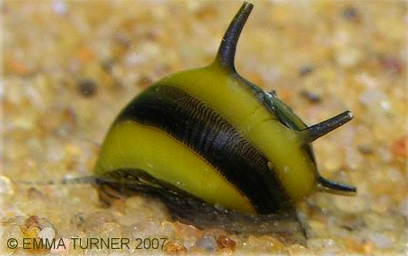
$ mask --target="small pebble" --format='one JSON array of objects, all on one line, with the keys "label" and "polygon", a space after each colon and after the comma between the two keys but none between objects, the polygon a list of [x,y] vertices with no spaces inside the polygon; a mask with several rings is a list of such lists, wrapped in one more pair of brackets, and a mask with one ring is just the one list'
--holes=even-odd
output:
[{"label": "small pebble", "polygon": [[40,229],[38,227],[34,226],[33,227],[25,228],[23,229],[22,227],[23,234],[25,238],[35,238],[37,237],[39,232],[40,232]]},{"label": "small pebble", "polygon": [[38,234],[37,236],[40,238],[46,239],[50,241],[55,238],[55,230],[53,228],[49,227],[42,229]]},{"label": "small pebble", "polygon": [[408,136],[406,135],[396,140],[392,143],[392,150],[391,148],[392,153],[395,158],[406,159],[408,158]]},{"label": "small pebble", "polygon": [[306,66],[305,66],[301,68],[300,67],[299,74],[302,77],[304,77],[312,73],[314,70],[313,66],[308,65]]},{"label": "small pebble", "polygon": [[362,154],[367,155],[372,155],[374,152],[374,150],[372,146],[368,145],[360,145],[359,144],[358,149]]},{"label": "small pebble", "polygon": [[188,250],[196,245],[197,239],[198,238],[192,237],[186,237],[183,239],[183,243],[184,247],[188,248],[186,249]]},{"label": "small pebble", "polygon": [[309,102],[313,103],[317,103],[321,102],[321,98],[318,94],[311,92],[307,90],[302,90],[300,93],[300,95],[307,99]]},{"label": "small pebble", "polygon": [[257,236],[250,235],[245,243],[245,245],[249,250],[259,252],[271,252],[275,253],[280,252],[284,249],[284,244],[277,239],[273,237],[265,235],[260,237],[255,237]]},{"label": "small pebble", "polygon": [[31,187],[27,190],[27,194],[30,199],[40,199],[40,200],[44,198],[44,194],[39,190],[37,188]]},{"label": "small pebble", "polygon": [[30,229],[28,228],[35,227],[40,228],[40,222],[39,224],[40,218],[37,216],[33,215],[26,219],[24,226],[25,229]]},{"label": "small pebble", "polygon": [[88,98],[93,96],[96,94],[97,90],[97,86],[96,82],[92,79],[86,78],[87,79],[82,79],[79,81],[78,82],[78,92],[83,96]]},{"label": "small pebble", "polygon": [[236,242],[230,238],[226,236],[222,235],[217,238],[217,242],[218,248],[223,249],[225,248],[230,249],[233,251],[235,250]]},{"label": "small pebble", "polygon": [[170,241],[166,243],[165,247],[165,251],[167,254],[174,255],[184,255],[188,252],[187,251],[186,247],[185,247],[179,243]]},{"label": "small pebble", "polygon": [[202,248],[206,250],[211,252],[215,251],[217,247],[217,243],[213,236],[211,235],[205,235],[197,241],[197,245]]},{"label": "small pebble", "polygon": [[376,232],[369,235],[369,240],[373,242],[378,248],[387,249],[389,249],[393,247],[394,243],[393,239],[391,237],[381,233]]},{"label": "small pebble", "polygon": [[61,16],[66,14],[67,12],[67,7],[65,1],[58,0],[54,0],[52,3],[52,8],[56,14],[61,15]]},{"label": "small pebble", "polygon": [[387,57],[385,58],[381,58],[381,62],[383,66],[386,70],[390,71],[395,74],[399,74],[403,72],[405,68],[404,66],[404,62],[399,59],[400,58],[391,57]]},{"label": "small pebble", "polygon": [[349,21],[355,21],[353,22],[359,21],[360,17],[359,12],[356,8],[352,6],[349,6],[344,9],[342,14],[343,18]]},{"label": "small pebble", "polygon": [[354,252],[360,254],[368,255],[372,254],[372,253],[374,246],[373,242],[359,239],[351,239],[350,237],[350,239],[346,241],[347,247],[350,252]]},{"label": "small pebble", "polygon": [[11,183],[10,179],[4,176],[0,176],[0,194],[4,195],[8,195],[13,194],[14,191]]},{"label": "small pebble", "polygon": [[174,224],[172,222],[168,221],[163,221],[161,224],[160,230],[160,234],[167,237],[172,237],[174,236],[176,232],[176,228]]},{"label": "small pebble", "polygon": [[77,213],[71,218],[70,223],[72,224],[76,227],[80,229],[82,229],[84,225],[85,219],[86,218],[85,214],[81,213]]},{"label": "small pebble", "polygon": [[86,229],[93,230],[98,230],[100,231],[104,223],[110,222],[114,222],[115,220],[113,213],[112,213],[108,211],[103,210],[99,211],[93,212],[87,215],[85,220],[85,224],[84,228]]}]

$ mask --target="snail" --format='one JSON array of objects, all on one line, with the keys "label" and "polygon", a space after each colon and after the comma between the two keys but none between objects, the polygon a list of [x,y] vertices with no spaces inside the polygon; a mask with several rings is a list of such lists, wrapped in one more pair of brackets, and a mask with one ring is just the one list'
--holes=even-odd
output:
[{"label": "snail", "polygon": [[[319,174],[311,142],[350,121],[353,117],[349,110],[317,124],[308,127],[274,92],[268,93],[239,75],[234,67],[234,58],[239,37],[253,6],[245,1],[230,24],[221,42],[215,61],[206,67],[189,70],[170,75],[153,84],[138,95],[122,110],[110,128],[102,145],[94,171],[101,200],[107,203],[113,198],[141,193],[162,200],[174,214],[192,222],[200,216],[210,215],[226,222],[232,212],[241,219],[261,220],[266,216],[294,216],[296,204],[317,191],[346,195],[353,195],[357,192],[355,187],[328,180]],[[240,225],[235,222],[232,228],[239,229]]]}]

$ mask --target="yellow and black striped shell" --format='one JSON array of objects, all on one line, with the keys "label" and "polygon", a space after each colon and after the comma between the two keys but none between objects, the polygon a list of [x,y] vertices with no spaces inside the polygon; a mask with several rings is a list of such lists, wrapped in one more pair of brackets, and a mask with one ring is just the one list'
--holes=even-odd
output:
[{"label": "yellow and black striped shell", "polygon": [[234,57],[238,38],[253,6],[245,2],[232,21],[223,38],[215,61],[207,67],[185,71],[171,75],[157,82],[140,94],[127,105],[114,122],[109,131],[103,144],[94,174],[101,180],[101,187],[106,187],[103,180],[108,180],[107,186],[122,195],[132,192],[143,192],[160,198],[170,204],[183,208],[189,200],[249,214],[272,214],[287,209],[292,209],[295,204],[318,190],[347,194],[355,194],[356,188],[326,180],[319,175],[310,142],[349,121],[353,116],[347,111],[316,125],[308,126],[284,103],[277,98],[276,94],[266,92],[239,75],[234,68]]}]

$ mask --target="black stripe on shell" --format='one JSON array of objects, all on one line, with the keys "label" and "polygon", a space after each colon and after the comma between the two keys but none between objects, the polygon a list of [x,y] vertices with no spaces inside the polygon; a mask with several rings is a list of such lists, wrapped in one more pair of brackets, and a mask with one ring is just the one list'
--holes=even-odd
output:
[{"label": "black stripe on shell", "polygon": [[249,199],[258,213],[272,213],[292,207],[288,196],[273,170],[268,168],[268,160],[264,154],[256,148],[236,130],[233,126],[201,100],[193,97],[181,89],[173,86],[161,85],[149,88],[130,103],[122,112],[116,121],[132,120],[142,124],[159,128],[177,139],[199,154],[215,167],[223,176]]}]

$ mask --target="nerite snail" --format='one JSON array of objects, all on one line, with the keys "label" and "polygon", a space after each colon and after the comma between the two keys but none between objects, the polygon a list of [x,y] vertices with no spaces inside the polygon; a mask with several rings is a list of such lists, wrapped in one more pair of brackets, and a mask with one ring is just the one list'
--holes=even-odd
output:
[{"label": "nerite snail", "polygon": [[187,218],[192,209],[199,207],[201,215],[209,212],[202,209],[216,209],[218,213],[231,211],[253,216],[276,214],[293,210],[296,203],[317,191],[349,195],[355,194],[356,188],[328,180],[319,175],[310,142],[337,128],[352,119],[352,113],[347,111],[313,126],[308,126],[284,103],[273,93],[268,93],[240,76],[234,68],[234,57],[238,38],[253,6],[249,3],[244,3],[230,24],[223,38],[214,62],[207,67],[185,71],[171,75],[157,82],[140,94],[124,108],[112,125],[104,141],[94,173],[99,180],[100,195],[102,199],[107,201],[112,197],[140,192],[159,198],[180,215]]}]

